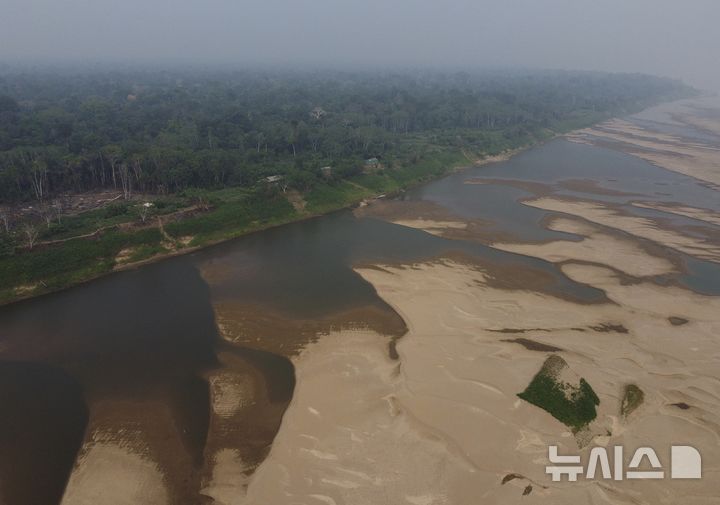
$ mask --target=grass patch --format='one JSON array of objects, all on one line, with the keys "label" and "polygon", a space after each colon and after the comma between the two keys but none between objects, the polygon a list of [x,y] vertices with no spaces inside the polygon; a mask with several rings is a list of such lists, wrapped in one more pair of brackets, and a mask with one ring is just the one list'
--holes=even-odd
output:
[{"label": "grass patch", "polygon": [[621,415],[625,418],[638,408],[644,401],[644,393],[636,384],[629,384],[625,386],[620,409]]},{"label": "grass patch", "polygon": [[307,203],[306,210],[311,213],[318,214],[328,212],[339,209],[360,201],[365,198],[373,196],[375,192],[357,183],[353,183],[348,181],[341,181],[334,184],[320,184],[314,187],[305,197]]},{"label": "grass patch", "polygon": [[232,196],[227,200],[220,200],[219,195],[212,194],[218,201],[216,208],[209,212],[176,222],[165,224],[165,231],[174,238],[178,239],[185,236],[194,236],[193,241],[188,245],[197,246],[208,242],[231,238],[253,230],[291,221],[297,217],[297,213],[291,204],[281,193],[258,190],[253,192],[235,193],[227,193],[223,196]]},{"label": "grass patch", "polygon": [[159,244],[145,244],[147,245],[142,245],[135,250],[133,252],[127,259],[127,263],[133,263],[145,260],[157,255],[162,254],[168,252],[166,248]]},{"label": "grass patch", "polygon": [[38,249],[5,257],[0,260],[0,302],[10,301],[18,296],[14,288],[18,286],[39,284],[33,295],[66,287],[110,271],[114,267],[115,257],[121,249],[128,247],[158,247],[162,238],[157,229],[145,229],[130,233],[125,233],[114,231],[108,232],[92,240],[74,240],[61,244]]},{"label": "grass patch", "polygon": [[549,357],[525,390],[517,395],[522,399],[543,409],[570,428],[575,434],[597,417],[596,408],[600,402],[592,387],[581,377],[577,386],[561,380],[562,373],[569,369],[567,363],[560,357],[555,355]]}]

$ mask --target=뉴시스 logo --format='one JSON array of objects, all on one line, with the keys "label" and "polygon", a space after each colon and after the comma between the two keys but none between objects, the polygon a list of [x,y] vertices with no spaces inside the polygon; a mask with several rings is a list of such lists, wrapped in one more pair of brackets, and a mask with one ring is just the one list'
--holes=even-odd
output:
[{"label": "\ub274\uc2dc\uc2a4 logo", "polygon": [[[618,481],[625,479],[662,479],[666,478],[665,470],[656,453],[651,447],[640,447],[633,454],[625,472],[623,455],[624,451],[622,446],[613,446],[612,468],[606,447],[595,447],[590,451],[586,471],[581,464],[581,457],[577,455],[558,455],[558,446],[549,446],[549,459],[552,464],[566,466],[546,466],[546,473],[552,475],[552,482],[562,481],[562,476],[566,475],[570,482],[577,481],[579,475],[583,475],[587,479],[594,479],[598,473],[601,479],[610,479]],[[699,451],[693,447],[684,445],[673,445],[670,452],[669,469],[671,479],[700,479],[702,475],[702,460]],[[640,470],[644,460],[648,461],[644,466],[650,466],[652,470]]]}]

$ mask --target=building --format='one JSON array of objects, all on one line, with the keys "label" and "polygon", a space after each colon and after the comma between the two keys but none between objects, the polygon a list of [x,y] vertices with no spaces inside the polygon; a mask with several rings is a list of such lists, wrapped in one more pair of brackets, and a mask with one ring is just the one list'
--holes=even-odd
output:
[{"label": "building", "polygon": [[268,184],[274,184],[278,183],[284,179],[284,176],[280,175],[272,175],[274,176],[269,176],[262,179],[260,181]]},{"label": "building", "polygon": [[369,173],[377,171],[383,169],[382,165],[378,159],[379,158],[370,158],[365,160],[364,167],[364,173]]}]

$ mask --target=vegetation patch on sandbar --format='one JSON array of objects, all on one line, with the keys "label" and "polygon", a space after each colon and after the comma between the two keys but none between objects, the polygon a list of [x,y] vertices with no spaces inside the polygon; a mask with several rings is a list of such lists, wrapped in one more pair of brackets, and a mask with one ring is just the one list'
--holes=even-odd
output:
[{"label": "vegetation patch on sandbar", "polygon": [[601,403],[598,397],[590,385],[582,377],[575,383],[570,381],[572,374],[566,361],[561,356],[551,355],[544,363],[542,367],[524,391],[518,394],[520,398],[547,411],[557,419],[572,429],[573,433],[577,433],[597,417],[596,407]]},{"label": "vegetation patch on sandbar", "polygon": [[624,418],[628,416],[634,411],[644,402],[644,392],[636,384],[627,384],[624,388],[623,398],[621,404],[621,414]]}]

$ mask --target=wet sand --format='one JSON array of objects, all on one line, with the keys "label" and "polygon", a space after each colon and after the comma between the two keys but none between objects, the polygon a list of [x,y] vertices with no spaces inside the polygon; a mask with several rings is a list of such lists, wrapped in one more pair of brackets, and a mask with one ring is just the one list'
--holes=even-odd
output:
[{"label": "wet sand", "polygon": [[[603,260],[612,268],[565,261],[561,269],[573,278],[605,290],[609,302],[582,305],[533,291],[492,287],[481,264],[462,264],[451,260],[358,270],[408,323],[409,332],[398,342],[399,364],[384,356],[381,337],[371,332],[337,332],[309,345],[296,360],[298,388],[269,456],[252,479],[245,503],[405,503],[412,504],[469,503],[509,503],[522,498],[526,503],[649,503],[711,503],[715,498],[715,483],[720,474],[720,425],[720,395],[716,373],[720,352],[718,341],[720,300],[672,287],[661,288],[651,283],[623,284],[614,271],[627,268],[627,250],[606,244]],[[544,471],[549,444],[559,444],[563,453],[573,453],[593,444],[666,447],[671,440],[701,447],[706,462],[703,481],[666,481],[551,483]],[[554,417],[516,397],[540,368],[547,354],[507,340],[506,332],[521,332],[535,343],[556,348],[575,374],[581,374],[601,397],[598,417],[586,431],[576,436]],[[645,402],[627,418],[619,415],[623,389],[626,384],[637,384],[645,394]],[[680,327],[670,322],[669,316],[689,321]],[[662,258],[647,257],[648,261],[663,267]],[[680,403],[690,406],[685,411],[673,405]]]},{"label": "wet sand", "polygon": [[720,226],[720,213],[711,210],[675,204],[669,204],[642,202],[633,202],[633,205],[640,208],[647,208],[673,214],[675,214],[691,218],[699,221],[703,221],[715,225]]},{"label": "wet sand", "polygon": [[[663,168],[693,177],[715,186],[720,186],[720,106],[720,100],[715,97],[677,102],[656,107],[644,113],[660,117],[655,126],[646,124],[641,125],[631,120],[612,119],[593,127],[568,134],[566,138],[572,141],[597,145],[618,149],[643,159]],[[700,130],[707,134],[707,140],[695,140],[660,132],[664,124]]]},{"label": "wet sand", "polygon": [[[707,261],[720,262],[720,241],[696,237],[679,230],[664,226],[659,222],[652,219],[630,215],[614,206],[593,201],[585,202],[570,199],[548,198],[543,198],[523,202],[527,205],[546,210],[578,216],[586,220],[606,227],[615,229],[636,237],[643,238],[650,241]],[[709,234],[718,234],[709,230]]]}]

